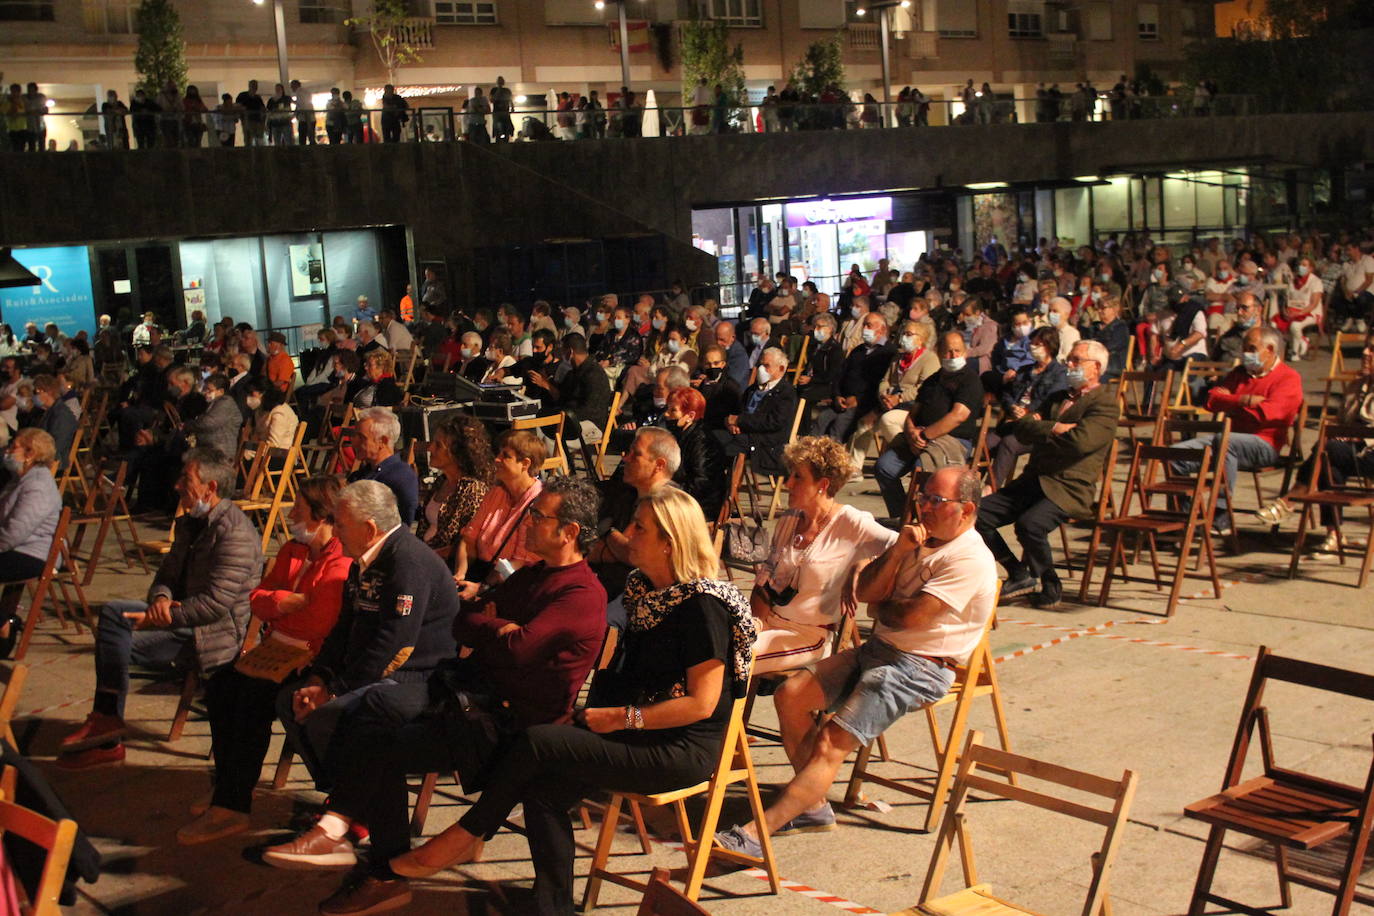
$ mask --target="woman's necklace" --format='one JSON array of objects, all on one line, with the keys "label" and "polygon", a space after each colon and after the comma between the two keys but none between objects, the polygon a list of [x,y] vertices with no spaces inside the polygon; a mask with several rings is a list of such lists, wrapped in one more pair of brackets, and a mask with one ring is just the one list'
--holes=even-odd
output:
[{"label": "woman's necklace", "polygon": [[832,502],[825,514],[818,519],[813,532],[809,536],[800,529],[794,534],[792,541],[793,547],[797,549],[801,549],[807,546],[825,527],[837,504]]}]

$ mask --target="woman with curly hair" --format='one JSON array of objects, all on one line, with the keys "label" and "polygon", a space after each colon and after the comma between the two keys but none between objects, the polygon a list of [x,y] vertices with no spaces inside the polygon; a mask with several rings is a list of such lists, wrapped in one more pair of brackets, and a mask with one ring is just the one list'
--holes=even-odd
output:
[{"label": "woman with curly hair", "polygon": [[489,438],[483,423],[470,416],[457,416],[443,423],[434,433],[428,445],[429,466],[440,473],[423,495],[417,535],[441,557],[451,564],[462,529],[473,517],[491,485],[493,458]]},{"label": "woman with curly hair", "polygon": [[854,564],[880,556],[895,540],[898,534],[880,525],[870,513],[836,502],[835,494],[848,481],[853,469],[849,450],[833,438],[818,436],[801,438],[784,450],[789,508],[776,526],[768,558],[758,568],[750,602],[759,632],[756,654],[755,674],[801,667],[828,656],[834,632],[848,603],[851,614],[854,603],[850,586]]}]

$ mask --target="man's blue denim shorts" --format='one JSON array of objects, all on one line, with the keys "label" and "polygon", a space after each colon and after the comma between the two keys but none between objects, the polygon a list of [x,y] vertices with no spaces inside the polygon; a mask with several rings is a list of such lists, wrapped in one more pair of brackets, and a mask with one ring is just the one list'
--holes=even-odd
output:
[{"label": "man's blue denim shorts", "polygon": [[871,638],[858,647],[846,650],[809,666],[825,697],[827,711],[834,713],[834,722],[865,745],[875,740],[894,723],[907,713],[930,705],[942,698],[949,690],[955,676],[952,669],[923,657],[904,652],[877,638]]}]

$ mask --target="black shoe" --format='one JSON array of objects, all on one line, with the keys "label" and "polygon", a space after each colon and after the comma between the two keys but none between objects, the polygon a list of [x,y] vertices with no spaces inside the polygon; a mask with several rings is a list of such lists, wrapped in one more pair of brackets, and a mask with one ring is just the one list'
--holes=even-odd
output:
[{"label": "black shoe", "polygon": [[1004,583],[1001,590],[999,603],[1003,603],[1011,599],[1037,591],[1039,583],[1033,576],[1026,575],[1016,578],[1008,578]]},{"label": "black shoe", "polygon": [[22,632],[24,624],[22,619],[18,615],[12,614],[3,622],[8,624],[8,633],[0,638],[0,659],[9,659]]},{"label": "black shoe", "polygon": [[1059,607],[1062,597],[1062,585],[1057,581],[1047,581],[1042,584],[1041,590],[1031,597],[1030,604],[1037,609],[1048,610]]}]

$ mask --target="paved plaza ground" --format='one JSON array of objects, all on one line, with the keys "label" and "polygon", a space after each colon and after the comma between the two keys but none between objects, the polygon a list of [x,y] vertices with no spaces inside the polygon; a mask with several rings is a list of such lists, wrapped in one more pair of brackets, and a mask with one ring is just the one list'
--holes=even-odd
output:
[{"label": "paved plaza ground", "polygon": [[[1066,602],[1060,610],[1044,613],[1019,604],[1004,605],[991,642],[1006,703],[1014,751],[1113,778],[1130,768],[1141,778],[1112,881],[1116,916],[1185,913],[1202,851],[1203,824],[1183,818],[1184,806],[1219,789],[1256,648],[1355,670],[1374,671],[1374,591],[1354,589],[1358,567],[1305,559],[1292,582],[1285,577],[1294,523],[1273,536],[1253,518],[1254,494],[1247,480],[1240,490],[1241,556],[1221,550],[1222,595],[1215,599],[1205,578],[1189,579],[1175,617],[1163,618],[1164,596],[1145,581],[1114,587],[1110,608]],[[39,761],[105,858],[99,883],[83,886],[78,914],[309,913],[341,880],[338,873],[283,872],[255,864],[251,847],[280,833],[301,801],[318,801],[299,764],[283,792],[268,785],[280,740],[275,738],[253,813],[254,833],[194,848],[178,848],[173,834],[208,787],[208,724],[196,716],[176,744],[164,743],[180,684],[136,681],[127,714],[136,733],[123,767],[67,775],[50,766],[60,737],[86,714],[93,685],[92,639],[47,621],[39,630],[27,660],[32,666],[15,729],[25,750]],[[701,900],[719,916],[893,912],[915,903],[935,841],[922,831],[926,804],[870,785],[865,807],[840,810],[837,831],[777,839],[775,849],[786,888],[776,897],[753,872],[710,876]],[[1100,832],[1005,800],[971,804],[968,822],[981,876],[1002,896],[1054,916],[1080,912]],[[1267,696],[1279,762],[1362,785],[1370,765],[1374,706],[1299,690],[1275,688]],[[415,883],[414,913],[517,914],[531,912],[531,868],[523,837],[505,831],[487,846],[485,861]],[[1274,861],[1234,833],[1214,886],[1215,892],[1258,905],[1278,905]],[[888,733],[892,754],[929,769],[934,757],[923,717],[911,716]],[[143,595],[148,577],[122,569],[99,573],[88,593],[91,601]],[[613,861],[627,871],[681,865],[682,855],[666,844],[645,857],[627,833]],[[765,738],[752,747],[766,799],[790,774],[779,745]],[[444,781],[428,820],[430,834],[453,822],[465,803],[457,787]],[[1295,886],[1292,914],[1329,913],[1331,897]],[[636,894],[607,886],[601,900],[607,914],[634,913]],[[844,495],[857,506],[882,513],[872,480],[850,485]],[[1302,364],[1310,392],[1319,398],[1323,360]],[[585,872],[595,831],[580,831],[579,875]],[[992,733],[990,707],[979,700],[972,725]],[[727,824],[745,815],[742,794],[727,801]],[[772,705],[759,701],[754,724],[772,727]],[[666,842],[675,838],[668,821],[654,819],[650,827]],[[1332,852],[1307,863],[1328,871],[1342,860]],[[847,764],[829,798],[843,799]],[[1066,598],[1077,598],[1076,577],[1066,581]],[[1365,537],[1363,522],[1346,529]]]}]

